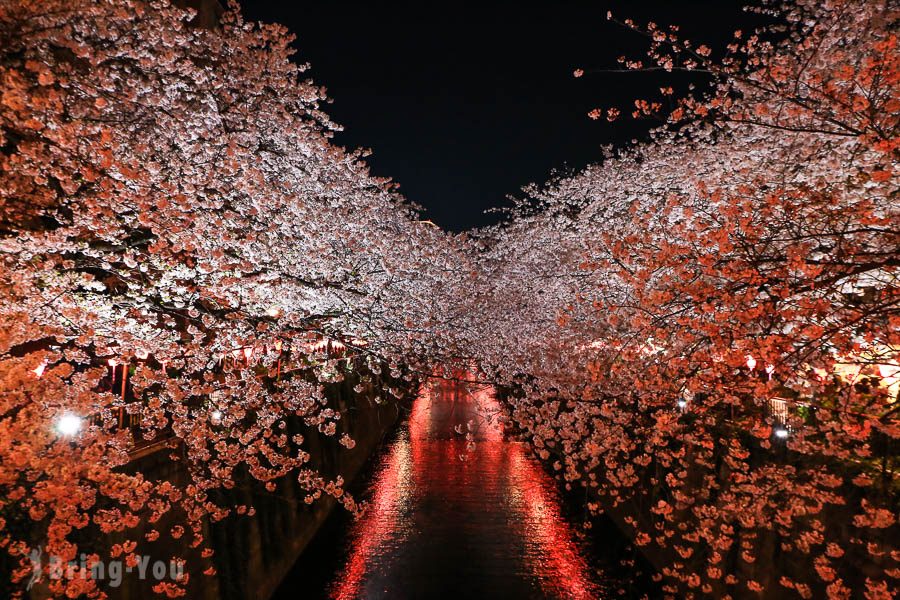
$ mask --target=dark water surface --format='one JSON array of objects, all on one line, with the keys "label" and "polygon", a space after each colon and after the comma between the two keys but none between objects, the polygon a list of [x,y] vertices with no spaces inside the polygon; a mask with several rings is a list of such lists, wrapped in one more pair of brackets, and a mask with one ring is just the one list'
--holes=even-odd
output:
[{"label": "dark water surface", "polygon": [[523,444],[505,439],[495,417],[499,408],[489,389],[470,393],[463,385],[432,384],[415,400],[409,419],[377,459],[365,495],[370,507],[361,520],[353,521],[344,511],[329,520],[277,591],[275,599],[322,598],[354,599],[455,598],[594,598],[613,597],[611,580],[600,573],[603,568],[585,545],[577,540],[573,525],[565,516],[556,482],[548,475]]}]

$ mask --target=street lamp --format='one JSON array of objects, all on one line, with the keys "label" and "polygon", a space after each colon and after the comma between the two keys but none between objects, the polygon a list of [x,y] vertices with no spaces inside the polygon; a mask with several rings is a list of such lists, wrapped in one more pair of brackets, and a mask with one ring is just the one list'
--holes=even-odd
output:
[{"label": "street lamp", "polygon": [[82,419],[76,415],[69,413],[65,413],[58,418],[55,425],[56,431],[61,435],[67,437],[75,436],[80,430],[82,426]]}]

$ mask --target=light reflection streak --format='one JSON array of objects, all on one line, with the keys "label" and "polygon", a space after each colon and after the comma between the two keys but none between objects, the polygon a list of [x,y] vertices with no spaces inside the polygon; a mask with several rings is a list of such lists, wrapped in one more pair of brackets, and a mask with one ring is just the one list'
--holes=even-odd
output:
[{"label": "light reflection streak", "polygon": [[[601,590],[595,585],[589,565],[573,538],[573,530],[561,514],[555,482],[521,443],[506,441],[496,417],[500,407],[490,390],[482,389],[471,394],[443,384],[429,387],[414,403],[406,431],[393,444],[373,482],[374,490],[368,511],[353,527],[347,563],[331,589],[332,597],[342,600],[401,590],[415,564],[403,563],[423,552],[454,543],[453,538],[442,538],[449,531],[464,531],[472,543],[480,543],[481,561],[471,573],[489,587],[493,577],[506,586],[511,576],[528,580],[519,585],[552,598],[598,598]],[[453,427],[474,420],[472,432],[478,447],[467,454],[465,438],[453,432]],[[444,513],[423,515],[424,506],[439,503]]]},{"label": "light reflection streak", "polygon": [[[499,427],[492,423],[492,428],[503,444],[507,445],[510,462],[510,486],[511,496],[521,501],[519,521],[523,526],[522,533],[529,548],[526,557],[532,572],[540,581],[549,596],[584,599],[596,598],[598,593],[590,575],[590,568],[573,539],[573,532],[559,510],[559,496],[553,480],[521,443],[503,442]],[[481,411],[491,414],[499,414],[500,406],[490,391],[485,390],[476,395]]]},{"label": "light reflection streak", "polygon": [[403,529],[399,528],[397,516],[406,510],[409,504],[411,489],[409,482],[412,468],[410,442],[407,436],[400,436],[394,443],[374,483],[375,493],[364,515],[355,527],[352,545],[353,550],[341,576],[336,582],[337,587],[333,589],[332,597],[341,600],[349,600],[358,597],[365,576],[373,557],[381,553],[383,547],[390,541],[402,541]]},{"label": "light reflection streak", "polygon": [[573,532],[561,515],[558,506],[558,499],[551,481],[540,481],[549,479],[532,457],[526,455],[522,447],[517,445],[512,453],[512,475],[515,489],[521,492],[526,538],[534,550],[527,555],[535,558],[531,565],[534,575],[539,578],[549,595],[560,595],[566,598],[597,598],[597,591],[591,580],[589,567],[573,540]]}]

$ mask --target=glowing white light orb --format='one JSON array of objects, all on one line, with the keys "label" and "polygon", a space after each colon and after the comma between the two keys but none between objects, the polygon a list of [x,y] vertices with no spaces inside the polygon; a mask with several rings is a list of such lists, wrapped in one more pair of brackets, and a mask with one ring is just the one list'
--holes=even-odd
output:
[{"label": "glowing white light orb", "polygon": [[682,409],[686,408],[687,404],[688,403],[684,400],[682,399],[678,401],[677,404],[680,409]]},{"label": "glowing white light orb", "polygon": [[279,316],[281,312],[279,308],[275,306],[271,306],[273,307],[268,308],[266,312],[266,315],[270,317],[277,317]]},{"label": "glowing white light orb", "polygon": [[757,362],[754,357],[748,355],[746,364],[751,371],[754,370],[754,369],[757,364]]},{"label": "glowing white light orb", "polygon": [[55,427],[57,432],[63,436],[70,437],[76,435],[80,430],[82,426],[82,419],[76,415],[69,413],[67,413],[62,415],[57,419]]},{"label": "glowing white light orb", "polygon": [[787,429],[783,428],[777,428],[775,431],[775,436],[779,438],[780,439],[785,439],[789,437],[789,433]]},{"label": "glowing white light orb", "polygon": [[223,417],[223,413],[219,410],[213,410],[210,414],[210,420],[213,424],[217,425],[221,423]]}]

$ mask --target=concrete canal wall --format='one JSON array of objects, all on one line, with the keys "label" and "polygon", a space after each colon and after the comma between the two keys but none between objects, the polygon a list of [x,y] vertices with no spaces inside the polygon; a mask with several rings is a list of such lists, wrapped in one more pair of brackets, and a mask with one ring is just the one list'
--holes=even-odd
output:
[{"label": "concrete canal wall", "polygon": [[[141,600],[162,597],[151,589],[159,582],[151,573],[153,564],[159,561],[168,567],[172,557],[185,557],[184,572],[188,574],[187,598],[202,600],[264,600],[271,595],[333,510],[344,510],[333,497],[325,495],[310,505],[304,501],[306,494],[297,481],[296,474],[278,481],[276,490],[270,493],[258,482],[250,480],[214,498],[219,505],[246,505],[254,507],[254,516],[232,515],[217,523],[205,520],[203,536],[213,551],[212,557],[203,557],[199,549],[189,547],[186,541],[191,535],[185,534],[181,545],[166,534],[179,522],[170,514],[151,524],[144,520],[126,535],[86,536],[79,547],[88,552],[95,550],[102,558],[113,544],[134,540],[138,542],[135,553],[148,559],[147,576],[141,577],[137,568],[121,574],[115,582],[109,573],[103,575],[107,585],[102,586],[111,600]],[[301,424],[289,432],[304,435],[303,449],[311,455],[308,466],[329,480],[339,475],[348,483],[358,474],[406,409],[416,390],[410,387],[408,398],[380,403],[375,401],[380,384],[377,380],[359,394],[352,390],[360,379],[349,374],[343,382],[326,385],[327,405],[342,414],[336,435],[327,436]],[[129,466],[149,479],[170,481],[180,488],[187,483],[185,464],[170,457],[180,449],[158,447],[138,456]],[[29,597],[35,600],[48,597],[45,584],[37,584],[30,590]],[[352,449],[345,448],[338,441],[345,432],[357,442]],[[154,529],[163,533],[156,542],[147,542],[144,535]],[[203,573],[214,568],[215,574]]]}]

